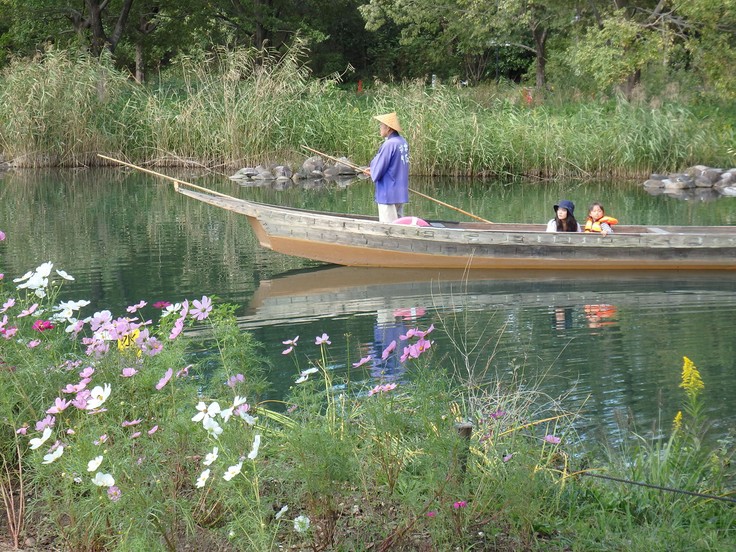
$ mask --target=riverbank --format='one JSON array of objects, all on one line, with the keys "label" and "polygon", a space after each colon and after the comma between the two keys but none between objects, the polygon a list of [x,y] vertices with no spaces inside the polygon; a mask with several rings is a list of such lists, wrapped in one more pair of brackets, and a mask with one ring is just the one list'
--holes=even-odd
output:
[{"label": "riverbank", "polygon": [[681,105],[675,97],[632,100],[600,97],[572,100],[549,94],[527,102],[521,88],[491,85],[472,88],[411,83],[391,85],[375,83],[360,93],[340,88],[337,82],[313,79],[295,55],[256,61],[248,49],[224,54],[215,64],[188,61],[160,78],[160,82],[146,87],[133,83],[129,76],[85,56],[66,52],[49,52],[33,61],[16,62],[0,77],[0,159],[16,167],[74,167],[100,164],[97,153],[160,166],[199,165],[232,173],[243,167],[276,164],[300,167],[305,158],[304,145],[366,165],[376,151],[379,139],[373,114],[397,110],[411,148],[413,175],[575,177],[645,177],[651,173],[672,173],[697,163],[724,167],[733,166],[736,131],[725,122],[723,106]]},{"label": "riverbank", "polygon": [[662,550],[729,549],[734,541],[732,439],[726,438],[713,450],[702,444],[708,426],[702,399],[711,390],[689,358],[671,369],[682,390],[681,411],[645,439],[622,427],[621,443],[597,450],[578,439],[573,422],[585,413],[570,411],[567,396],[550,397],[518,370],[496,369],[492,362],[470,376],[463,365],[447,372],[435,370],[444,357],[436,348],[434,326],[411,328],[386,347],[380,359],[401,355],[407,364],[407,375],[398,381],[386,370],[367,383],[353,375],[381,365],[356,344],[347,344],[344,375],[334,371],[333,346],[346,336],[285,334],[279,343],[278,364],[292,367],[292,384],[283,402],[265,401],[267,363],[252,336],[239,330],[232,308],[204,296],[174,305],[162,300],[128,305],[124,313],[88,312],[85,300],[56,303],[57,292],[72,276],[46,262],[15,281],[10,274],[0,281],[2,311],[0,424],[6,533],[20,543],[43,543],[45,549],[118,551],[203,549],[222,550],[446,550],[455,548],[498,551],[592,549]]}]

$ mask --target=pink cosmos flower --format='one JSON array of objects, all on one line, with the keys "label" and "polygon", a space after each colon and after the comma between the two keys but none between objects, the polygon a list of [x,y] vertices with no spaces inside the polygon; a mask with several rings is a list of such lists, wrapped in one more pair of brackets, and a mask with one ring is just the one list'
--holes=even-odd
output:
[{"label": "pink cosmos flower", "polygon": [[189,369],[194,366],[191,364],[176,372],[176,376],[177,378],[186,377],[189,373]]},{"label": "pink cosmos flower", "polygon": [[295,347],[291,346],[286,349],[282,351],[282,355],[287,355],[291,353],[294,349],[294,348]]},{"label": "pink cosmos flower", "polygon": [[142,433],[139,431],[135,431],[130,437],[130,439],[135,439],[141,436]]},{"label": "pink cosmos flower", "polygon": [[173,369],[169,368],[165,373],[164,375],[155,386],[157,390],[161,390],[169,381],[171,378],[173,374]]},{"label": "pink cosmos flower", "polygon": [[53,415],[48,415],[43,419],[38,421],[35,427],[37,431],[42,431],[48,427],[54,427],[56,419]]},{"label": "pink cosmos flower", "polygon": [[126,421],[122,422],[122,427],[127,427],[136,425],[140,423],[141,423],[142,419],[137,419],[130,421]]},{"label": "pink cosmos flower", "polygon": [[127,367],[122,369],[121,376],[127,378],[135,376],[138,372],[139,371],[134,368],[130,367]]},{"label": "pink cosmos flower", "polygon": [[512,459],[513,455],[511,452],[510,454],[505,455],[502,459],[504,463],[508,462]]},{"label": "pink cosmos flower", "polygon": [[184,324],[184,318],[179,317],[175,322],[169,337],[170,340],[173,340],[177,338],[183,330]]},{"label": "pink cosmos flower", "polygon": [[85,379],[92,378],[90,377],[94,374],[95,370],[93,367],[89,366],[82,370],[79,374],[80,378]]},{"label": "pink cosmos flower", "polygon": [[365,364],[371,360],[372,360],[372,355],[368,355],[368,356],[361,358],[358,362],[354,363],[353,362],[353,367],[359,367]]},{"label": "pink cosmos flower", "polygon": [[546,435],[543,440],[547,442],[548,443],[554,444],[558,444],[561,442],[561,438],[558,437],[553,435]]},{"label": "pink cosmos flower", "polygon": [[148,302],[141,300],[139,303],[126,307],[126,311],[130,313],[134,313],[145,306]]},{"label": "pink cosmos flower", "polygon": [[0,332],[6,340],[8,340],[15,336],[16,332],[17,334],[18,328],[16,327],[12,327],[10,328],[4,329],[0,329]]},{"label": "pink cosmos flower", "polygon": [[382,354],[382,360],[386,360],[389,356],[396,348],[397,345],[396,340],[393,340],[384,350]]},{"label": "pink cosmos flower", "polygon": [[121,496],[121,492],[119,488],[117,486],[113,485],[113,486],[108,487],[107,493],[110,500],[114,502],[118,501],[119,500]]},{"label": "pink cosmos flower", "polygon": [[34,348],[41,344],[41,341],[37,339],[29,342],[27,345],[28,348]]},{"label": "pink cosmos flower", "polygon": [[19,315],[18,314],[17,318],[22,318],[25,316],[29,316],[35,312],[38,307],[38,303],[33,303],[31,306],[26,309],[23,309]]},{"label": "pink cosmos flower", "polygon": [[244,378],[243,374],[238,373],[228,379],[227,384],[229,387],[234,388],[240,382],[244,382]]},{"label": "pink cosmos flower", "polygon": [[19,427],[16,431],[16,434],[25,435],[27,434],[27,429],[29,429],[25,426],[20,428]]},{"label": "pink cosmos flower", "polygon": [[320,336],[316,337],[315,342],[316,345],[329,344],[331,344],[331,340],[330,342],[329,337],[326,333],[324,333]]},{"label": "pink cosmos flower", "polygon": [[62,398],[58,397],[55,400],[55,404],[46,411],[47,414],[57,414],[63,411],[71,405],[71,401],[67,401]]},{"label": "pink cosmos flower", "polygon": [[436,511],[428,511],[426,515],[428,515],[426,516],[432,518],[436,517],[437,513]]},{"label": "pink cosmos flower", "polygon": [[212,310],[212,304],[211,299],[204,295],[201,300],[193,300],[193,307],[191,310],[191,314],[194,319],[200,321],[206,319],[209,315]]},{"label": "pink cosmos flower", "polygon": [[2,308],[0,311],[0,313],[3,313],[14,306],[15,306],[16,302],[14,298],[10,298],[4,303],[3,304]]},{"label": "pink cosmos flower", "polygon": [[106,443],[108,439],[108,435],[106,434],[102,434],[98,439],[93,442],[96,445],[98,445]]},{"label": "pink cosmos flower", "polygon": [[171,306],[171,303],[167,301],[158,301],[154,303],[153,302],[153,307],[157,309],[163,309],[169,306]]},{"label": "pink cosmos flower", "polygon": [[299,339],[299,336],[296,336],[295,338],[283,341],[281,342],[285,345],[296,346]]},{"label": "pink cosmos flower", "polygon": [[6,238],[6,234],[2,231],[0,229],[0,241],[4,241]]},{"label": "pink cosmos flower", "polygon": [[40,319],[33,322],[32,328],[37,331],[41,332],[49,329],[53,329],[54,325],[48,320],[42,320]]},{"label": "pink cosmos flower", "polygon": [[501,410],[498,410],[490,414],[490,417],[495,420],[496,419],[498,419],[506,415],[506,412]]},{"label": "pink cosmos flower", "polygon": [[149,430],[147,431],[148,435],[152,435],[158,431],[159,427],[160,426],[156,425]]}]

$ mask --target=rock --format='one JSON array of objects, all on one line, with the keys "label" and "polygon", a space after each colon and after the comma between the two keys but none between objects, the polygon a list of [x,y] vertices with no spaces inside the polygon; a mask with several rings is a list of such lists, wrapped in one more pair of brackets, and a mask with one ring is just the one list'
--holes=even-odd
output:
[{"label": "rock", "polygon": [[703,175],[700,175],[695,177],[695,181],[694,182],[696,187],[701,188],[712,188],[713,186],[713,182],[708,178]]},{"label": "rock", "polygon": [[656,173],[652,173],[649,179],[652,180],[664,180],[669,177],[666,175]]},{"label": "rock", "polygon": [[694,178],[695,177],[700,176],[704,171],[708,169],[708,167],[704,165],[697,165],[690,167],[685,170],[685,174],[686,174]]},{"label": "rock", "polygon": [[723,173],[724,173],[724,169],[714,168],[709,168],[702,172],[702,177],[710,181],[711,185],[718,181]]},{"label": "rock", "polygon": [[644,187],[647,188],[665,188],[664,179],[660,179],[650,178],[644,182]]},{"label": "rock", "polygon": [[695,184],[693,178],[687,175],[683,174],[673,175],[669,178],[663,181],[665,189],[673,190],[677,190],[694,188]]},{"label": "rock", "polygon": [[237,171],[233,175],[229,177],[232,180],[238,180],[249,179],[256,175],[257,171],[251,167],[245,167],[247,168],[242,168]]}]

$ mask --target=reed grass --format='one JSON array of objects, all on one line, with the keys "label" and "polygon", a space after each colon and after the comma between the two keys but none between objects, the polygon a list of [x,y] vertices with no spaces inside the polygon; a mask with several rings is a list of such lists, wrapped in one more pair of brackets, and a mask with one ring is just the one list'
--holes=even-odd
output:
[{"label": "reed grass", "polygon": [[724,167],[733,163],[736,129],[723,121],[719,106],[692,106],[670,102],[630,102],[620,97],[579,99],[538,96],[529,106],[519,88],[510,85],[461,88],[449,85],[426,86],[422,81],[397,84],[371,83],[362,94],[339,87],[339,77],[315,80],[304,63],[307,52],[298,41],[286,52],[246,49],[220,50],[205,58],[179,58],[154,84],[140,86],[106,59],[98,60],[77,52],[50,50],[33,60],[14,61],[0,76],[0,156],[18,166],[75,166],[96,163],[96,152],[115,153],[136,161],[176,164],[195,163],[233,168],[261,163],[300,164],[304,157],[303,144],[333,155],[349,155],[356,163],[367,164],[380,142],[373,114],[397,110],[411,147],[412,174],[465,176],[534,175],[546,177],[645,176],[649,173],[675,171],[696,163]]}]

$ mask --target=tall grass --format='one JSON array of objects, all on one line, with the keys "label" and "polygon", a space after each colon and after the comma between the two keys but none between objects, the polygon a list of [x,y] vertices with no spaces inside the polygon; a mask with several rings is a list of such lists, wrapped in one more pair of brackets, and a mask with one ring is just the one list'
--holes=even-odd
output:
[{"label": "tall grass", "polygon": [[339,86],[339,77],[317,80],[308,71],[304,46],[298,42],[284,52],[248,49],[218,50],[207,57],[178,59],[154,84],[139,86],[105,59],[97,60],[80,53],[50,50],[33,60],[17,60],[0,77],[0,154],[18,166],[70,166],[94,163],[96,152],[116,153],[132,160],[174,164],[193,163],[232,168],[260,163],[299,164],[306,154],[302,144],[335,155],[349,155],[356,163],[367,163],[375,153],[379,140],[374,114],[397,110],[411,148],[412,174],[471,176],[481,175],[598,176],[640,176],[652,172],[674,171],[696,163],[723,167],[733,163],[729,151],[736,147],[736,128],[724,122],[718,106],[698,107],[697,114],[685,104],[630,102],[622,98],[547,100],[541,95],[528,104],[519,88],[487,86],[470,89],[441,85],[431,88],[419,81],[399,84],[371,83],[362,94]]}]

